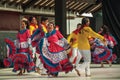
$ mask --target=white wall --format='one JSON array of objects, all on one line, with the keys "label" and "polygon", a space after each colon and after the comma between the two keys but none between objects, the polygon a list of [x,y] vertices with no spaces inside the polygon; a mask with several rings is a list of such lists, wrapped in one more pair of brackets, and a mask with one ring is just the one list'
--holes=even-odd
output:
[{"label": "white wall", "polygon": [[82,18],[75,18],[73,19],[67,19],[67,34],[69,34],[77,28],[77,24],[80,23],[81,23]]}]

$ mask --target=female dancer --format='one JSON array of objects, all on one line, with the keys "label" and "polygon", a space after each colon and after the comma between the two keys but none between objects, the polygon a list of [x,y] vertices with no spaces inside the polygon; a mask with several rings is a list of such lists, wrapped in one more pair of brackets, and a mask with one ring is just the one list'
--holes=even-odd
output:
[{"label": "female dancer", "polygon": [[[9,39],[5,39],[6,43],[8,44],[10,49],[11,49],[8,58],[4,60],[4,64],[7,66],[10,66],[10,62],[13,63],[14,66],[13,71],[13,72],[20,71],[18,74],[18,75],[22,75],[23,74],[22,69],[25,69],[29,72],[33,71],[35,67],[32,57],[32,53],[31,50],[32,50],[30,37],[30,33],[28,29],[25,28],[28,26],[28,21],[24,20],[22,20],[21,25],[21,30],[19,31],[17,35],[17,39],[15,43],[14,43]],[[12,50],[12,54],[11,52]]]},{"label": "female dancer", "polygon": [[[116,57],[117,59],[116,52],[117,51],[115,51],[117,47],[117,42],[113,36],[111,34],[109,30],[108,26],[104,25],[100,28],[100,31],[98,33],[102,35],[102,37],[103,35],[106,40],[107,44],[107,46],[110,50],[111,48],[112,54],[112,59],[107,62],[112,65],[109,66],[113,65],[112,64],[112,61],[115,61]],[[101,64],[103,68],[103,63],[101,63]]]},{"label": "female dancer", "polygon": [[104,41],[104,37],[98,34],[92,30],[89,26],[90,22],[89,18],[83,18],[82,21],[82,25],[79,31],[78,39],[79,38],[78,44],[78,48],[84,60],[84,61],[79,67],[75,67],[77,68],[75,69],[80,76],[80,72],[79,71],[85,70],[85,74],[87,77],[91,76],[90,69],[91,57],[90,46],[88,38],[90,35],[92,37],[101,39],[101,41]]},{"label": "female dancer", "polygon": [[48,25],[48,28],[47,26],[48,33],[46,34],[46,38],[43,38],[40,42],[39,46],[40,54],[40,58],[44,66],[47,70],[48,75],[50,75],[54,77],[57,77],[58,76],[58,72],[65,71],[65,73],[67,73],[73,69],[73,67],[71,63],[69,61],[69,59],[68,59],[66,50],[69,48],[68,44],[66,40],[59,31],[60,30],[55,30],[54,28],[54,24],[50,22]]},{"label": "female dancer", "polygon": [[89,38],[90,44],[91,46],[92,56],[94,63],[101,63],[101,67],[104,67],[103,63],[105,60],[108,64],[109,63],[110,68],[111,66],[111,62],[115,60],[115,55],[112,55],[112,50],[110,49],[105,45],[97,38]]}]

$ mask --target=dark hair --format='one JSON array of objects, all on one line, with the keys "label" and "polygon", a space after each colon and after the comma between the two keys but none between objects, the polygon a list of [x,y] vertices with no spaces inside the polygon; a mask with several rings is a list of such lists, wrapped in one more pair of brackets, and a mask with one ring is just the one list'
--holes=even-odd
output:
[{"label": "dark hair", "polygon": [[32,16],[30,18],[29,16],[29,21],[31,24],[31,20],[32,21],[34,17]]},{"label": "dark hair", "polygon": [[79,23],[78,22],[77,27],[83,24]]},{"label": "dark hair", "polygon": [[49,22],[49,24],[53,24],[54,26],[54,23],[53,22]]},{"label": "dark hair", "polygon": [[81,26],[79,30],[79,32],[83,29],[85,24],[89,21],[89,18],[85,17],[82,19],[82,23]]},{"label": "dark hair", "polygon": [[82,19],[82,25],[85,25],[89,20],[90,19],[86,17]]},{"label": "dark hair", "polygon": [[48,18],[43,16],[41,18],[41,22],[44,21],[48,20]]},{"label": "dark hair", "polygon": [[81,23],[78,23],[77,26],[82,25]]},{"label": "dark hair", "polygon": [[26,28],[29,29],[29,22],[25,20],[22,20],[22,23],[23,21],[26,25]]},{"label": "dark hair", "polygon": [[53,22],[49,22],[48,25],[49,26],[50,24],[54,24],[53,25],[55,29],[55,24]]},{"label": "dark hair", "polygon": [[103,30],[101,34],[103,35],[106,34],[110,34],[110,32],[108,26],[104,25],[101,27]]}]

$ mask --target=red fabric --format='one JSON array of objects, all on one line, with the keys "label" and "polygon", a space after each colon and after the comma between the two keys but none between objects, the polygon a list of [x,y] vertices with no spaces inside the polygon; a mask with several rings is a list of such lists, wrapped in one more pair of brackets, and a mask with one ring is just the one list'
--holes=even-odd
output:
[{"label": "red fabric", "polygon": [[64,48],[55,43],[62,38],[63,38],[62,34],[58,31],[56,29],[56,33],[51,36],[50,36],[47,38],[49,43],[48,49],[50,50],[48,51],[55,52],[59,52],[64,50]]},{"label": "red fabric", "polygon": [[27,30],[22,34],[18,33],[17,36],[17,40],[18,38],[19,42],[26,42],[28,39],[29,38],[31,37],[30,32],[31,31]]},{"label": "red fabric", "polygon": [[31,57],[32,59],[33,55],[32,57],[32,52],[33,51],[29,50],[29,48],[25,48],[27,49],[19,49],[18,52],[22,52],[29,53],[29,54]]},{"label": "red fabric", "polygon": [[9,57],[10,56],[16,53],[16,45],[15,47],[13,40],[12,42],[9,38],[5,38],[5,40],[3,40],[7,43],[5,44],[9,44],[11,48],[11,53],[9,53]]},{"label": "red fabric", "polygon": [[115,47],[116,43],[117,44],[114,38],[113,37],[113,36],[105,34],[104,37],[110,41],[112,41]]},{"label": "red fabric", "polygon": [[64,72],[72,71],[73,67],[69,62],[69,60],[67,59],[62,60],[59,64],[59,66],[53,67],[49,66],[43,61],[42,57],[40,57],[42,62],[43,63],[45,68],[48,70],[49,70],[54,73],[55,72],[59,72],[66,71]]},{"label": "red fabric", "polygon": [[29,65],[28,70],[29,71],[33,70],[35,65],[34,62],[31,62],[27,65]]},{"label": "red fabric", "polygon": [[61,66],[63,71],[67,72],[72,71],[73,67],[71,63],[70,65],[69,59],[65,59],[61,61],[60,62]]},{"label": "red fabric", "polygon": [[63,36],[58,29],[57,31],[56,29],[56,35],[57,35],[59,39],[63,38]]},{"label": "red fabric", "polygon": [[[28,62],[29,64],[27,55],[23,54],[18,53],[20,54],[15,54],[13,58],[14,66],[14,71],[17,71],[28,66],[29,66]],[[28,68],[27,67],[27,69],[28,69]]]},{"label": "red fabric", "polygon": [[64,50],[64,48],[54,43],[50,43],[50,45],[48,47],[49,51],[52,52],[59,52]]},{"label": "red fabric", "polygon": [[80,29],[77,29],[73,31],[73,33],[78,34]]},{"label": "red fabric", "polygon": [[26,68],[29,73],[30,71],[34,70],[35,65],[33,61],[29,61],[28,56],[27,54],[23,54],[19,53],[20,54],[15,54],[13,58],[14,66],[13,72],[14,70],[15,72],[23,68]]},{"label": "red fabric", "polygon": [[18,53],[20,54],[15,54],[13,58],[13,61],[16,63],[20,63],[18,62],[22,63],[26,63],[28,58],[27,59],[27,55],[22,54]]},{"label": "red fabric", "polygon": [[51,36],[50,36],[47,38],[49,43],[52,44],[50,43],[55,43],[59,40],[63,38],[64,38],[62,34],[57,30],[56,29],[56,33]]},{"label": "red fabric", "polygon": [[24,48],[26,49],[19,49],[18,52],[29,52],[29,48]]},{"label": "red fabric", "polygon": [[8,59],[4,59],[3,62],[5,67],[10,67],[11,63]]},{"label": "red fabric", "polygon": [[111,51],[107,49],[106,50],[106,55],[105,55],[101,57],[97,56],[99,55],[94,56],[95,60],[103,61],[104,60],[108,59],[109,56],[110,58],[111,52]]},{"label": "red fabric", "polygon": [[112,37],[114,36],[109,36],[110,40],[113,42],[114,46],[117,44],[114,38]]}]

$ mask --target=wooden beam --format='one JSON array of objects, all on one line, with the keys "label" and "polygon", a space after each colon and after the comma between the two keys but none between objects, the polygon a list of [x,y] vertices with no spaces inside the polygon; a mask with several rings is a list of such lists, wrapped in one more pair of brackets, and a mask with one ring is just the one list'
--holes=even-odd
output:
[{"label": "wooden beam", "polygon": [[68,8],[74,4],[75,2],[76,1],[73,1],[69,2],[66,6],[66,8]]},{"label": "wooden beam", "polygon": [[21,1],[15,4],[15,6],[22,5],[22,4],[24,1],[25,0],[21,0]]},{"label": "wooden beam", "polygon": [[100,7],[96,9],[91,12],[92,13],[94,13],[99,11],[103,8],[101,7]]},{"label": "wooden beam", "polygon": [[10,6],[16,3],[16,0],[14,0],[8,3]]},{"label": "wooden beam", "polygon": [[52,0],[47,4],[45,5],[48,6],[48,7],[53,4],[55,4],[55,2],[56,1]]},{"label": "wooden beam", "polygon": [[96,0],[74,0],[77,2],[82,2],[91,4],[95,4],[96,2]]},{"label": "wooden beam", "polygon": [[40,1],[36,2],[37,3],[33,6],[34,8],[39,7],[39,3],[40,5],[43,1],[44,3],[44,0],[38,0]]},{"label": "wooden beam", "polygon": [[79,11],[84,8],[88,5],[88,3],[84,3],[82,6],[77,9]]},{"label": "wooden beam", "polygon": [[75,4],[70,7],[70,9],[74,9],[73,8],[80,4],[80,2],[76,2]]},{"label": "wooden beam", "polygon": [[81,3],[72,9],[77,10],[79,10],[77,9],[83,5],[85,4],[83,3]]},{"label": "wooden beam", "polygon": [[28,1],[24,4],[22,5],[23,11],[24,13],[26,9],[33,5],[35,4],[33,3],[35,3],[40,0],[30,0]]},{"label": "wooden beam", "polygon": [[87,12],[87,10],[94,6],[94,4],[90,4],[84,8],[81,9],[79,13],[80,14],[85,13],[83,12]]},{"label": "wooden beam", "polygon": [[101,9],[102,5],[102,3],[99,3],[98,5],[90,10],[90,12],[94,12],[98,10],[99,9]]}]

